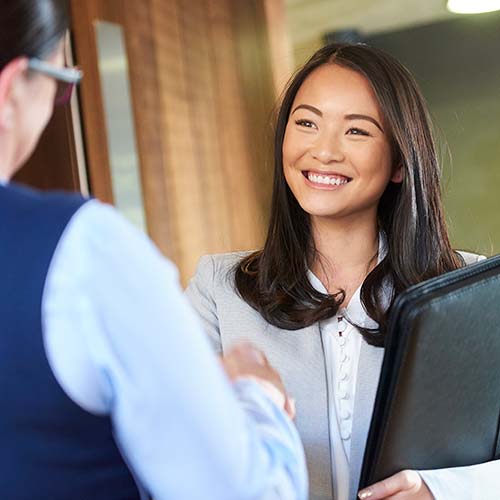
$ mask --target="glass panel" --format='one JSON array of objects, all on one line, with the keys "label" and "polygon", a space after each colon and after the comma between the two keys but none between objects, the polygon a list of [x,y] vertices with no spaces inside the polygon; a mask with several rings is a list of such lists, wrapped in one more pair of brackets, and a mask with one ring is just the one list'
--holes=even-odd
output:
[{"label": "glass panel", "polygon": [[140,173],[140,167],[136,149],[136,140],[131,103],[127,55],[125,47],[122,27],[117,24],[98,20],[95,24],[98,54],[98,64],[99,68],[104,107],[113,193],[116,207],[133,223],[145,231],[146,227]]}]

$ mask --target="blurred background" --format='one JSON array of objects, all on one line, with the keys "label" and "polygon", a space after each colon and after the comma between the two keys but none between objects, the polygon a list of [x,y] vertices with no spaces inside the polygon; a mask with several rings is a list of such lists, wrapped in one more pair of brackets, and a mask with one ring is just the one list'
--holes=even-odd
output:
[{"label": "blurred background", "polygon": [[[72,28],[67,40],[67,60],[83,69],[85,77],[70,107],[57,109],[32,159],[16,179],[42,189],[68,189],[89,194],[114,205],[141,230],[145,231],[179,267],[184,285],[191,275],[201,254],[259,248],[265,235],[272,182],[272,135],[273,113],[286,80],[317,48],[332,40],[368,43],[387,50],[405,64],[419,81],[434,118],[443,168],[445,205],[454,247],[491,255],[500,252],[500,12],[458,14],[448,11],[446,0],[217,0],[71,0]],[[478,9],[482,1],[474,0],[470,5]]]}]

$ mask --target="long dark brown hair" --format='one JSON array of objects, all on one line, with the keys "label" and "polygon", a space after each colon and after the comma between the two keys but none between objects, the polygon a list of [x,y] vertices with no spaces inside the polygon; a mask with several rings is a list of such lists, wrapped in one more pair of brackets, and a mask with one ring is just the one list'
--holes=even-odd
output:
[{"label": "long dark brown hair", "polygon": [[[370,82],[387,125],[394,166],[403,166],[403,180],[401,184],[389,183],[379,202],[378,211],[379,228],[387,236],[387,255],[368,275],[361,288],[361,301],[368,314],[378,325],[377,329],[359,328],[368,343],[381,347],[384,343],[388,312],[396,296],[409,286],[463,266],[463,259],[451,249],[442,207],[440,184],[440,170],[427,106],[415,80],[408,70],[391,56],[378,49],[364,45],[331,44],[318,50],[294,76],[285,90],[277,118],[274,146],[274,181],[269,228],[264,248],[243,258],[235,270],[235,285],[242,298],[253,307],[271,324],[283,329],[296,330],[335,315],[344,299],[343,290],[333,296],[320,293],[310,283],[307,271],[317,255],[313,240],[309,215],[302,209],[289,188],[284,177],[282,150],[285,131],[292,105],[298,91],[305,79],[317,68],[326,64],[335,64],[358,72]],[[389,284],[394,291],[388,308],[383,296],[383,288]]]}]

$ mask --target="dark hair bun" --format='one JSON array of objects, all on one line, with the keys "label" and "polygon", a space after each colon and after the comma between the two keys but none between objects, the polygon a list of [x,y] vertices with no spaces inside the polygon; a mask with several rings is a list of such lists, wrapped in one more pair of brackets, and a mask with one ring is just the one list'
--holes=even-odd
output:
[{"label": "dark hair bun", "polygon": [[10,61],[20,56],[43,58],[50,54],[55,48],[68,27],[66,0],[1,0],[0,5],[0,71]]}]

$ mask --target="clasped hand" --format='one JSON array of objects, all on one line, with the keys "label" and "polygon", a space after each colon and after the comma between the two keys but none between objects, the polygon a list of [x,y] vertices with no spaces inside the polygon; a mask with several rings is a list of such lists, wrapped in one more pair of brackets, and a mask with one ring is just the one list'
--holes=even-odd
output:
[{"label": "clasped hand", "polygon": [[[231,348],[224,356],[221,361],[224,369],[229,378],[233,381],[243,377],[256,379],[261,384],[271,398],[286,411],[292,420],[295,415],[294,401],[288,396],[281,378],[277,371],[272,368],[264,354],[260,350],[248,343],[242,343]],[[358,498],[362,500],[434,500],[433,495],[418,473],[412,470],[404,470],[382,481],[375,483],[359,492]]]},{"label": "clasped hand", "polygon": [[295,416],[295,408],[294,401],[288,396],[281,378],[277,371],[272,368],[263,352],[248,343],[242,343],[231,348],[224,356],[221,361],[224,369],[226,373],[232,381],[243,377],[248,378],[252,378],[259,382],[270,398],[279,406],[284,409],[292,420]]},{"label": "clasped hand", "polygon": [[434,497],[418,472],[411,470],[404,470],[396,474],[374,484],[360,491],[357,497],[361,500],[434,500]]}]

